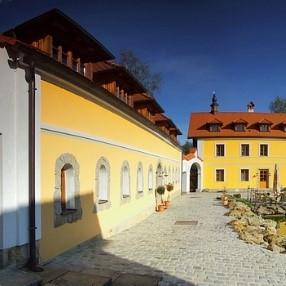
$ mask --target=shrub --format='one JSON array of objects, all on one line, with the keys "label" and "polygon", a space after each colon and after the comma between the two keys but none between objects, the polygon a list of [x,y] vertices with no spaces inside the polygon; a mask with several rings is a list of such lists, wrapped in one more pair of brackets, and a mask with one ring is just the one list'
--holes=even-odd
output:
[{"label": "shrub", "polygon": [[163,186],[159,186],[156,188],[156,192],[161,195],[163,195],[165,192],[165,187]]}]

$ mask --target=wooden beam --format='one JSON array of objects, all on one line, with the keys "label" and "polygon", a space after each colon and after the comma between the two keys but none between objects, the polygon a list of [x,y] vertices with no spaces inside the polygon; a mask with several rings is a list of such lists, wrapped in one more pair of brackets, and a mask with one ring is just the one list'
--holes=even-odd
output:
[{"label": "wooden beam", "polygon": [[58,46],[57,51],[57,58],[58,62],[62,63],[62,46]]},{"label": "wooden beam", "polygon": [[51,56],[52,58],[53,54],[53,37],[49,35],[48,35],[44,38],[43,43],[44,47],[44,51],[48,53],[50,57]]},{"label": "wooden beam", "polygon": [[72,53],[73,52],[69,51],[67,53],[67,66],[71,68],[72,68]]}]

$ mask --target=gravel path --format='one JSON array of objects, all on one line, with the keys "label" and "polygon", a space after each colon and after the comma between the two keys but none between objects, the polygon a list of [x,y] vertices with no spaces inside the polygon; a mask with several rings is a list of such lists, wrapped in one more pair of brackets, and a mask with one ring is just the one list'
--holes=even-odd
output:
[{"label": "gravel path", "polygon": [[[226,209],[215,199],[218,194],[202,193],[193,193],[176,198],[169,209],[161,214],[155,213],[145,220],[132,228],[103,241],[96,240],[56,258],[52,261],[51,265],[76,269],[92,268],[101,271],[123,272],[164,277],[159,286],[176,285],[186,285],[253,286],[286,285],[286,255],[271,252],[256,245],[250,245],[240,240],[227,224],[230,218],[224,215]],[[191,221],[190,224],[175,224],[177,221]]]}]

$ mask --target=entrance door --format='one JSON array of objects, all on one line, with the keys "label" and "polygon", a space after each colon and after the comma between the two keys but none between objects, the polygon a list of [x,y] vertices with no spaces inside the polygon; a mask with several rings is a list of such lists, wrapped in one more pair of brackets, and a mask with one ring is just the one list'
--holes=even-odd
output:
[{"label": "entrance door", "polygon": [[198,186],[198,169],[196,165],[197,164],[193,164],[190,170],[190,192],[195,192],[197,190]]},{"label": "entrance door", "polygon": [[260,169],[260,188],[263,189],[268,188],[269,186],[269,170],[267,169]]}]

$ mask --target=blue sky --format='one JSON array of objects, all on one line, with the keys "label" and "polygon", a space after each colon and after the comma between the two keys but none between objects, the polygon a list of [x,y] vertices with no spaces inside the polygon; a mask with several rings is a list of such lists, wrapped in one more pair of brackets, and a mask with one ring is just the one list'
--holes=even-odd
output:
[{"label": "blue sky", "polygon": [[28,19],[55,7],[59,8],[91,33],[110,50],[116,57],[122,49],[131,49],[155,71],[161,72],[163,80],[161,91],[154,95],[158,100],[165,110],[167,115],[171,117],[184,134],[180,140],[183,144],[186,136],[190,112],[203,111],[208,111],[213,90],[217,94],[220,111],[245,111],[248,101],[254,101],[257,111],[269,111],[269,102],[277,96],[286,97],[286,1],[247,0],[243,1],[227,0],[195,0],[172,0],[168,1],[154,0],[117,0],[71,1],[65,0],[59,1],[47,0],[43,1],[25,0],[0,0],[0,31],[4,31]]}]

